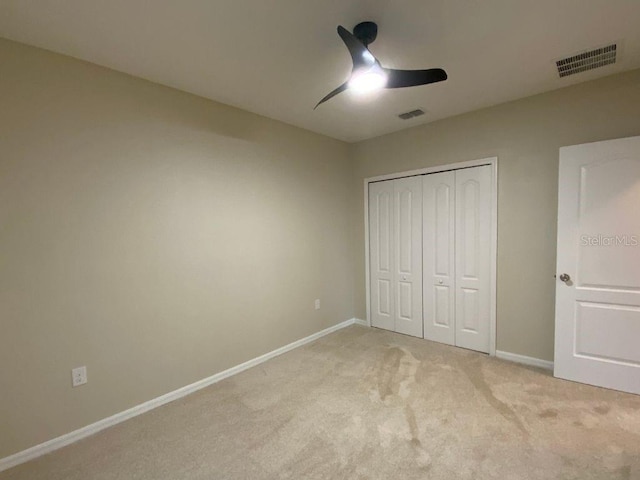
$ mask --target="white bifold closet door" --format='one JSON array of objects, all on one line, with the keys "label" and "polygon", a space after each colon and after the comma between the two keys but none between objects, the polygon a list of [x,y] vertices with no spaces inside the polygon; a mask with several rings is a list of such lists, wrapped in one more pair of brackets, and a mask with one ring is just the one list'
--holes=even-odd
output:
[{"label": "white bifold closet door", "polygon": [[490,346],[491,218],[492,166],[481,166],[427,175],[423,176],[423,204],[424,338],[488,353]]},{"label": "white bifold closet door", "polygon": [[455,268],[456,272],[456,346],[489,353],[490,344],[491,252],[491,224],[492,170],[490,166],[481,166],[456,171],[456,238],[455,242],[456,254]]},{"label": "white bifold closet door", "polygon": [[422,177],[409,177],[369,184],[370,267],[371,293],[371,320],[373,326],[419,337],[423,337],[422,299]]},{"label": "white bifold closet door", "polygon": [[455,171],[425,175],[423,179],[423,220],[424,312],[424,338],[455,346],[455,180]]}]

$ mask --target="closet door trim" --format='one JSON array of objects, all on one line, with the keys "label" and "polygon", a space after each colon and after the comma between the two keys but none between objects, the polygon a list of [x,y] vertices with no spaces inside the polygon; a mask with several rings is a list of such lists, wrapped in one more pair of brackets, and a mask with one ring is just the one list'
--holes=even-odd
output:
[{"label": "closet door trim", "polygon": [[487,165],[492,167],[491,223],[491,276],[490,287],[491,291],[490,302],[490,337],[489,354],[495,357],[496,349],[496,314],[497,244],[497,214],[498,158],[494,157],[455,163],[396,173],[366,178],[364,180],[364,202],[365,242],[366,308],[367,324],[371,327],[371,319],[370,304],[371,300],[369,236],[369,184],[382,181],[454,170]]}]

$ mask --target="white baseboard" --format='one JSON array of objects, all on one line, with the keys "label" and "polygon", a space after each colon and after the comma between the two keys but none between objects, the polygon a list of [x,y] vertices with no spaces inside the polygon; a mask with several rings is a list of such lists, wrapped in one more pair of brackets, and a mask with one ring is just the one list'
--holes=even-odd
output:
[{"label": "white baseboard", "polygon": [[554,366],[553,362],[536,358],[513,353],[502,351],[496,351],[496,357],[502,359],[518,363],[536,367],[545,369],[549,370],[553,370]]},{"label": "white baseboard", "polygon": [[143,403],[119,413],[61,436],[55,438],[4,458],[0,459],[0,472],[49,453],[94,434],[100,431],[183,397],[264,362],[341,329],[356,323],[360,324],[361,320],[353,318],[306,337],[216,374]]},{"label": "white baseboard", "polygon": [[354,318],[353,320],[355,324],[368,327],[369,325],[367,321],[362,319]]}]

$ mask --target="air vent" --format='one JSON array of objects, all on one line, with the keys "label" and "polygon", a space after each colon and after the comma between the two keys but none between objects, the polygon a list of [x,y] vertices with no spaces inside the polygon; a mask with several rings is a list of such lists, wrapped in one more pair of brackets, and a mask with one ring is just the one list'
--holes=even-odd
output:
[{"label": "air vent", "polygon": [[404,120],[407,120],[411,118],[420,116],[425,114],[426,113],[422,110],[420,109],[416,109],[411,111],[403,113],[398,115],[398,117]]},{"label": "air vent", "polygon": [[579,73],[615,63],[617,46],[615,43],[607,46],[599,48],[556,61],[559,76],[563,77]]}]

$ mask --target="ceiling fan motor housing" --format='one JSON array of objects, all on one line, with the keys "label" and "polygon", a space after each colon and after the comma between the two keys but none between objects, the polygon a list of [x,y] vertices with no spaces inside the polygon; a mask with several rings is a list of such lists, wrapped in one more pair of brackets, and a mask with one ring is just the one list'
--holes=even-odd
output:
[{"label": "ceiling fan motor housing", "polygon": [[377,32],[378,28],[376,23],[369,21],[365,21],[367,22],[362,22],[356,25],[353,30],[353,35],[359,40],[366,46],[374,42],[377,36]]}]

